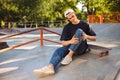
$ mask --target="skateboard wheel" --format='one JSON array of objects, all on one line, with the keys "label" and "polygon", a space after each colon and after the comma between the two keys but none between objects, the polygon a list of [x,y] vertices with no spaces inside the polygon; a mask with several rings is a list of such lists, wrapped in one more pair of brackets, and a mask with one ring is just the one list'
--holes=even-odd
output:
[{"label": "skateboard wheel", "polygon": [[101,52],[99,53],[99,57],[101,57],[105,56],[109,54],[109,51],[105,51],[107,52]]},{"label": "skateboard wheel", "polygon": [[109,55],[109,51],[106,51],[106,55]]},{"label": "skateboard wheel", "polygon": [[86,51],[87,53],[91,51],[91,49],[89,47]]},{"label": "skateboard wheel", "polygon": [[106,51],[106,53],[109,53],[109,51]]}]

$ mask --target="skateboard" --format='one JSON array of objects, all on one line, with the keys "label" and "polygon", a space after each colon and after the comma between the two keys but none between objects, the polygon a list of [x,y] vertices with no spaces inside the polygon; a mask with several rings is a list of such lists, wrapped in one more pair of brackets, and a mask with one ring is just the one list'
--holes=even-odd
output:
[{"label": "skateboard", "polygon": [[108,48],[102,46],[90,44],[88,44],[88,51],[94,50],[98,51],[98,56],[101,57],[109,55],[109,50],[110,50],[112,49]]}]

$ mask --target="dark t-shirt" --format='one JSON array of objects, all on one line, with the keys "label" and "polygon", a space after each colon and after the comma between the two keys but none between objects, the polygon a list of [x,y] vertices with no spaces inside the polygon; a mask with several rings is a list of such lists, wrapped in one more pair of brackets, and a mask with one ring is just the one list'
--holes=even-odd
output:
[{"label": "dark t-shirt", "polygon": [[89,24],[85,23],[87,22],[80,21],[78,24],[74,25],[72,23],[68,23],[63,29],[62,34],[60,40],[62,41],[63,40],[67,41],[65,40],[70,40],[73,36],[74,35],[76,30],[78,29],[82,29],[87,35],[96,36],[95,32],[91,29],[93,28],[90,28]]},{"label": "dark t-shirt", "polygon": [[[74,25],[72,23],[68,23],[63,29],[62,34],[60,40],[63,41],[63,40],[66,41],[71,39],[75,33],[77,29],[81,29],[88,35],[92,36],[96,36],[96,34],[95,33],[89,25],[90,24],[85,23],[87,22],[80,21],[78,24]],[[88,46],[87,44],[87,40],[84,41],[83,40],[80,46],[78,47],[82,49],[78,49],[80,50],[86,50]]]}]

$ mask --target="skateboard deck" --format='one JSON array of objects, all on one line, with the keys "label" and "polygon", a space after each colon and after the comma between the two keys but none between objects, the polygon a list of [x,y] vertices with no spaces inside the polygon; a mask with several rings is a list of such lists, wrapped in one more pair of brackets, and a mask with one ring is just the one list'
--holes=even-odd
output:
[{"label": "skateboard deck", "polygon": [[98,52],[98,56],[101,57],[109,55],[109,50],[110,50],[112,49],[108,48],[102,46],[90,44],[88,44],[88,51],[95,50],[99,51]]}]

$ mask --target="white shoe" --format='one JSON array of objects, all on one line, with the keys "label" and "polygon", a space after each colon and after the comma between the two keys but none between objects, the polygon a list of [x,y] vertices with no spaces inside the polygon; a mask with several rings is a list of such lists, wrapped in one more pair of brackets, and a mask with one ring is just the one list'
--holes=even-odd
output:
[{"label": "white shoe", "polygon": [[68,55],[66,56],[65,57],[61,62],[62,65],[66,65],[70,64],[70,63],[72,60],[72,58]]},{"label": "white shoe", "polygon": [[47,66],[44,67],[40,69],[37,69],[33,70],[34,74],[38,75],[39,76],[43,76],[41,77],[51,75],[55,73],[54,69],[51,68]]}]

